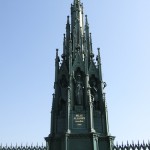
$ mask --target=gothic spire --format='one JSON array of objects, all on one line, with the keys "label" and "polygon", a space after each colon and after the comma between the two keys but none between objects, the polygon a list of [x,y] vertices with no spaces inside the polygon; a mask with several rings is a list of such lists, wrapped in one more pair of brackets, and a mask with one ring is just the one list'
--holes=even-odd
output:
[{"label": "gothic spire", "polygon": [[69,47],[70,35],[70,25],[69,16],[67,16],[67,20],[66,29],[66,46]]},{"label": "gothic spire", "polygon": [[64,33],[63,46],[63,52],[62,57],[65,61],[66,55],[66,37]]},{"label": "gothic spire", "polygon": [[101,62],[100,52],[100,48],[98,48],[98,54],[97,59],[96,57],[98,67],[99,75],[99,79],[102,83],[102,75]]},{"label": "gothic spire", "polygon": [[109,136],[107,110],[105,98],[105,93],[104,95],[103,90],[106,85],[102,80],[102,79],[100,52],[98,48],[97,65],[95,63],[92,44],[92,36],[89,30],[89,25],[87,15],[85,17],[85,25],[83,19],[83,4],[81,4],[80,0],[73,0],[71,7],[71,17],[67,16],[66,31],[63,38],[63,52],[62,57],[63,59],[61,63],[58,54],[58,49],[56,50],[55,69],[55,76],[54,89],[52,109],[51,116],[51,134],[45,138],[47,142],[47,150],[73,150],[83,148],[83,150],[97,150],[101,149],[106,150],[113,150],[110,147],[113,142],[114,137]]},{"label": "gothic spire", "polygon": [[92,41],[92,36],[90,32],[89,46],[90,56],[90,60],[92,60],[94,56],[93,52]]},{"label": "gothic spire", "polygon": [[83,30],[84,32],[83,25],[83,6],[80,2],[79,0],[74,0],[73,6],[72,4],[71,7],[71,31],[72,35],[73,47],[73,52],[76,53],[77,48],[79,51],[79,48],[81,53],[83,50]]},{"label": "gothic spire", "polygon": [[[56,53],[55,64],[55,84],[56,84],[58,79],[59,65],[60,60],[58,54],[58,49],[56,49]],[[55,85],[54,84],[54,86],[55,86]]]},{"label": "gothic spire", "polygon": [[90,48],[89,45],[89,38],[90,40],[89,33],[89,27],[87,15],[85,15],[85,34],[86,44],[88,52],[88,58],[90,58],[90,54],[89,49]]}]

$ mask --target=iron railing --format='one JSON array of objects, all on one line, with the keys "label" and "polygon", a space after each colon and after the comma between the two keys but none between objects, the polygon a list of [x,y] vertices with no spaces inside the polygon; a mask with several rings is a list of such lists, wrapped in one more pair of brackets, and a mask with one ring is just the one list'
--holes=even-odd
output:
[{"label": "iron railing", "polygon": [[43,146],[37,146],[39,145],[35,146],[30,145],[32,146],[26,146],[28,145],[24,146],[20,145],[22,146],[15,145],[17,146],[11,146],[13,145],[9,146],[5,145],[7,146],[2,146],[1,144],[0,149],[1,150],[46,150],[46,146],[41,145]]},{"label": "iron railing", "polygon": [[[129,144],[127,141],[127,144],[123,144],[123,142],[121,145],[117,144],[113,146],[113,150],[150,150],[150,142],[146,143],[144,142],[141,144],[138,142],[136,145],[133,141],[132,144]],[[25,146],[20,145],[22,146],[15,145],[17,146],[11,146],[13,145],[9,146],[5,145],[7,146],[2,146],[2,145],[1,143],[0,150],[47,150],[46,147],[47,146],[40,146],[36,145],[38,146],[32,146],[34,145],[28,146],[27,145]]]},{"label": "iron railing", "polygon": [[115,146],[114,144],[113,150],[150,150],[150,142],[146,143],[143,141],[143,143],[141,144],[138,142],[136,145],[133,141],[132,144],[129,144],[127,141],[127,144],[123,144],[123,143],[120,145],[116,144]]}]

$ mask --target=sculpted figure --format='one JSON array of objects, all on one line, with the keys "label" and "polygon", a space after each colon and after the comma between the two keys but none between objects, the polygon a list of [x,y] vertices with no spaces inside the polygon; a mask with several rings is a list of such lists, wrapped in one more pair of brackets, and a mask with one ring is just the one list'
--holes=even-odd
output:
[{"label": "sculpted figure", "polygon": [[67,80],[65,76],[66,75],[63,75],[60,81],[60,106],[61,110],[62,108],[65,104],[67,99],[67,84],[68,86]]},{"label": "sculpted figure", "polygon": [[91,84],[91,91],[92,97],[94,104],[95,109],[99,108],[98,107],[98,91],[96,83],[96,80],[94,79]]},{"label": "sculpted figure", "polygon": [[75,91],[76,103],[77,105],[81,105],[83,101],[83,85],[82,78],[80,73],[78,73],[76,79],[74,79],[75,81]]}]

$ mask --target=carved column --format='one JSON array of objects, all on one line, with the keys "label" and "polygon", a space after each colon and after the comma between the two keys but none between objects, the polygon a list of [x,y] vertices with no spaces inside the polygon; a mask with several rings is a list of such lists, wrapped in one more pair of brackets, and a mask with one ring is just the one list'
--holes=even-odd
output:
[{"label": "carved column", "polygon": [[90,87],[88,87],[87,90],[88,99],[89,101],[88,100],[89,104],[89,113],[90,127],[90,132],[93,133],[95,132],[94,128],[94,124],[93,120],[94,122],[93,117],[93,103],[91,97]]},{"label": "carved column", "polygon": [[55,112],[54,108],[55,94],[53,94],[53,101],[51,115],[51,134],[53,135],[55,132],[55,128],[56,124],[54,120],[55,116],[54,118]]},{"label": "carved column", "polygon": [[70,133],[70,101],[71,103],[70,96],[70,87],[68,85],[68,98],[67,105],[66,118],[66,133]]}]

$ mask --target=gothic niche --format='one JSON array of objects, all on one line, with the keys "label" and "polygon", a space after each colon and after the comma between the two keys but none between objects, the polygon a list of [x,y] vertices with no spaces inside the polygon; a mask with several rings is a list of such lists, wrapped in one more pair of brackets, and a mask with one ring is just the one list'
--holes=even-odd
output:
[{"label": "gothic niche", "polygon": [[99,108],[100,102],[99,104],[98,91],[98,79],[94,76],[93,75],[90,79],[91,93],[93,104],[95,110],[98,110]]},{"label": "gothic niche", "polygon": [[66,103],[67,99],[67,95],[68,89],[67,91],[68,83],[68,82],[65,75],[62,75],[61,79],[59,80],[60,90],[59,106],[60,111],[61,110],[64,110],[65,108]]},{"label": "gothic niche", "polygon": [[74,81],[75,93],[74,92],[75,98],[75,105],[79,105],[79,106],[83,105],[83,97],[84,93],[83,95],[84,89],[84,84],[83,75],[82,71],[78,68],[76,72],[75,73]]}]

